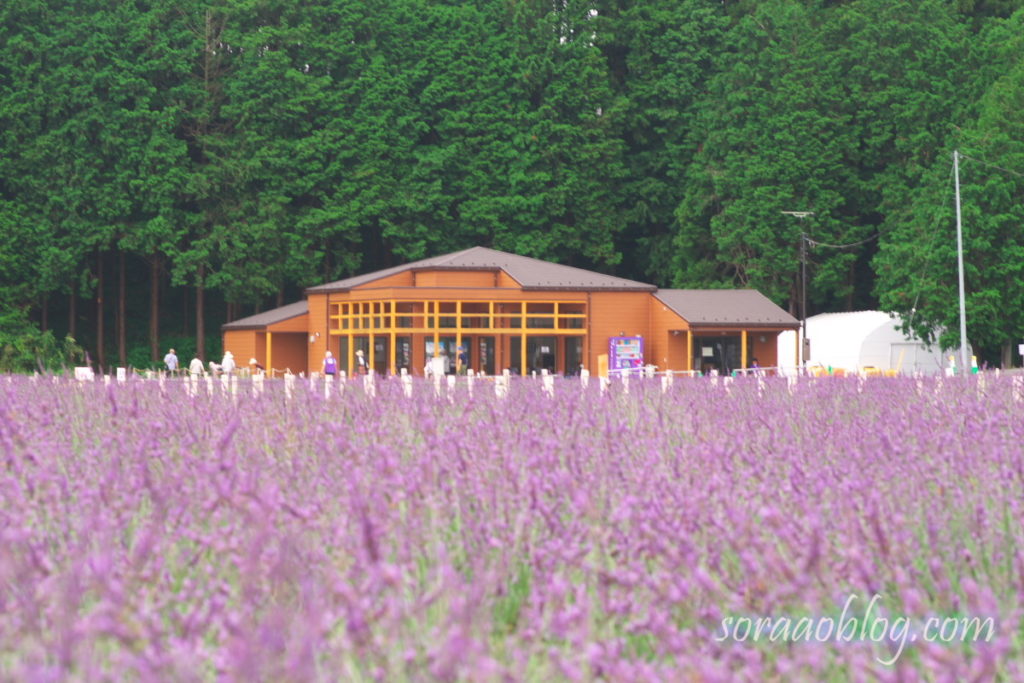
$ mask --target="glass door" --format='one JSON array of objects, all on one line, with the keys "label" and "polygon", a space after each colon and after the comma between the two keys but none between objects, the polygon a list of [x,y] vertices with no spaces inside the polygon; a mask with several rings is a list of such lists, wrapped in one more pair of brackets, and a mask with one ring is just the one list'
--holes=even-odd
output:
[{"label": "glass door", "polygon": [[[477,371],[489,375],[495,375],[495,359],[496,349],[494,336],[488,337],[478,337],[474,339],[475,344],[468,344],[468,348],[472,349],[476,347],[478,361],[476,367]],[[467,343],[465,337],[463,343]]]},{"label": "glass door", "polygon": [[721,336],[694,337],[694,361],[693,368],[705,375],[712,374],[727,376],[733,371],[741,368],[741,354],[742,342],[740,336]]},{"label": "glass door", "polygon": [[529,336],[527,340],[527,361],[530,366],[529,370],[540,374],[542,370],[547,370],[549,374],[555,374],[557,366],[557,338],[553,336]]},{"label": "glass door", "polygon": [[578,376],[583,365],[583,337],[564,337],[565,351],[565,374],[568,376]]}]

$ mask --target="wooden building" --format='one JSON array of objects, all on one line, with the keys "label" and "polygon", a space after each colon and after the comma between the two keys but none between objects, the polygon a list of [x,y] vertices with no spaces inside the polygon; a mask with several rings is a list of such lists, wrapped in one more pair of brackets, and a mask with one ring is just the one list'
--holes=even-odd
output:
[{"label": "wooden building", "polygon": [[616,337],[642,337],[645,348],[644,361],[663,370],[729,370],[747,368],[755,357],[762,368],[776,365],[776,337],[781,331],[798,328],[798,321],[755,290],[665,290],[652,285],[479,247],[308,288],[305,300],[223,325],[224,350],[230,350],[242,366],[249,357],[279,373],[289,368],[293,373],[319,371],[328,349],[338,358],[341,369],[351,372],[359,349],[377,373],[397,372],[402,368],[419,376],[431,358],[447,355],[454,370],[456,354],[463,348],[471,369],[491,375],[508,369],[517,374],[544,369],[557,374],[575,374],[582,367],[597,371],[598,357],[609,352],[609,340]]}]

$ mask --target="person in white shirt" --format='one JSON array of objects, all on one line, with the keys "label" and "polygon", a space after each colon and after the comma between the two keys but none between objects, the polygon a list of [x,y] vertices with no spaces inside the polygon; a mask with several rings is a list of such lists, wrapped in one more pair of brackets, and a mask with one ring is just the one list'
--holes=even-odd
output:
[{"label": "person in white shirt", "polygon": [[233,355],[230,351],[226,351],[222,360],[221,367],[221,373],[230,375],[234,372],[236,365]]},{"label": "person in white shirt", "polygon": [[163,359],[168,371],[173,374],[177,372],[178,368],[178,359],[173,348],[172,347]]},{"label": "person in white shirt", "polygon": [[189,372],[192,376],[196,377],[201,376],[205,374],[203,365],[202,361],[198,357],[194,357],[191,361],[189,365]]}]

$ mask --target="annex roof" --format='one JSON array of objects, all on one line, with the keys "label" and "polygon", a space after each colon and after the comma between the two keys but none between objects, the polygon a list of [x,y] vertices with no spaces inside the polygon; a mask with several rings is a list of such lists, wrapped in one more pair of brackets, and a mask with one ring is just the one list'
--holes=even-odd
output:
[{"label": "annex roof", "polygon": [[308,313],[308,303],[305,299],[294,303],[263,312],[222,325],[222,330],[263,329],[271,325]]},{"label": "annex roof", "polygon": [[690,324],[699,326],[730,325],[795,328],[799,326],[797,319],[775,304],[759,291],[750,289],[660,289],[655,293],[655,297]]},{"label": "annex roof", "polygon": [[482,247],[474,247],[469,249],[413,262],[308,288],[307,293],[343,292],[378,279],[409,270],[502,270],[519,283],[525,290],[585,290],[656,291],[654,285],[603,274]]}]

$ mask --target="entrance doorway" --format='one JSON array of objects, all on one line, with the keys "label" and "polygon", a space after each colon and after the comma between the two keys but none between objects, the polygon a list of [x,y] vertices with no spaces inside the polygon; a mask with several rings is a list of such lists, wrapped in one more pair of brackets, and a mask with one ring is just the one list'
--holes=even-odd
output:
[{"label": "entrance doorway", "polygon": [[[438,338],[438,354],[443,360],[444,373],[451,374],[455,372],[457,351],[456,346],[456,337],[442,336]],[[424,344],[425,362],[430,363],[435,356],[435,347],[433,338],[424,338]]]},{"label": "entrance doorway", "polygon": [[694,355],[692,368],[706,375],[715,372],[726,377],[734,370],[741,369],[742,365],[741,357],[742,349],[742,341],[740,336],[695,336],[693,344]]},{"label": "entrance doorway", "polygon": [[540,374],[542,370],[546,370],[550,374],[555,374],[557,369],[557,337],[551,336],[529,336],[527,340],[527,359],[530,371]]},{"label": "entrance doorway", "polygon": [[579,375],[584,363],[583,356],[583,337],[564,337],[565,353],[565,374],[568,376],[574,376]]}]

